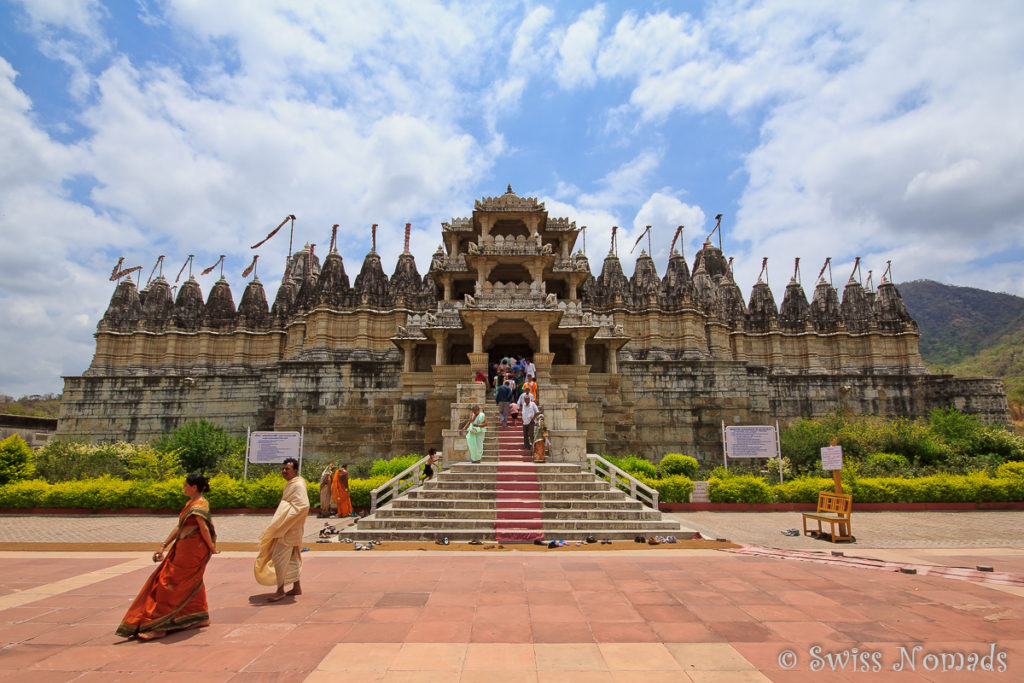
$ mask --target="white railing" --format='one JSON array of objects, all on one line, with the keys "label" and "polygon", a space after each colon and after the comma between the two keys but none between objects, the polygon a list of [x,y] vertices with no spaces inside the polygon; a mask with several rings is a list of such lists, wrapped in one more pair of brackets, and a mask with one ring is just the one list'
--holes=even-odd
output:
[{"label": "white railing", "polygon": [[[417,475],[421,466],[426,462],[429,456],[425,456],[408,468],[378,487],[371,491],[371,499],[370,514],[375,513],[378,507],[396,498],[400,491],[415,484]],[[407,479],[409,486],[404,486]]]},{"label": "white railing", "polygon": [[598,478],[609,482],[611,488],[623,490],[621,484],[627,486],[629,491],[625,491],[630,497],[656,510],[658,509],[659,492],[638,480],[631,475],[597,454],[586,454],[591,474]]}]

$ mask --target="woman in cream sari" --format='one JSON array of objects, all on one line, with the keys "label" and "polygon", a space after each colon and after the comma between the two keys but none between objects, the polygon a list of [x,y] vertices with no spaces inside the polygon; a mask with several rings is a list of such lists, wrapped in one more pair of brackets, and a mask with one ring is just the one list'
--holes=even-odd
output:
[{"label": "woman in cream sari", "polygon": [[482,457],[484,440],[486,433],[486,417],[479,405],[472,405],[472,418],[464,426],[471,461],[475,463],[480,462]]}]

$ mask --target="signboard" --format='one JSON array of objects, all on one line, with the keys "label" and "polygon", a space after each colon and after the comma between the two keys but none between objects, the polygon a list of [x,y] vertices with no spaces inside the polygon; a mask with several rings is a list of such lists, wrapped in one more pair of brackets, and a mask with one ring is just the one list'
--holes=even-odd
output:
[{"label": "signboard", "polygon": [[249,441],[249,462],[258,463],[280,463],[289,457],[300,459],[301,437],[300,432],[274,432],[258,431],[251,433]]},{"label": "signboard", "polygon": [[778,454],[776,436],[776,427],[770,426],[727,426],[725,430],[726,445],[728,458],[775,458]]},{"label": "signboard", "polygon": [[843,465],[842,446],[830,446],[820,448],[822,463],[822,469],[828,471],[842,470]]}]

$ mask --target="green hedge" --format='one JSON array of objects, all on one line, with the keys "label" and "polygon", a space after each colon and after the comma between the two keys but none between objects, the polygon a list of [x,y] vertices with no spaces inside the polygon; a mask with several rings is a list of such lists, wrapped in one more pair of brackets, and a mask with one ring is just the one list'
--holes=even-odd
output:
[{"label": "green hedge", "polygon": [[[128,481],[108,476],[88,480],[50,484],[42,480],[26,480],[0,486],[0,508],[20,509],[29,508],[101,509],[114,510],[129,508],[177,510],[183,506],[185,499],[182,490],[183,477],[162,481]],[[273,508],[278,505],[285,481],[280,475],[272,474],[259,479],[237,480],[225,475],[218,475],[211,480],[211,491],[206,495],[212,509],[255,508]],[[350,479],[350,494],[354,508],[369,508],[371,489],[384,483],[387,479],[382,476],[368,479]],[[315,508],[319,506],[319,486],[317,482],[307,482],[311,506]]]},{"label": "green hedge", "polygon": [[708,485],[708,495],[711,502],[735,503],[739,502],[750,503],[769,503],[774,501],[771,488],[762,478],[751,475],[729,475],[722,477],[710,477]]},{"label": "green hedge", "polygon": [[[844,480],[844,493],[852,493],[854,503],[886,503],[1005,502],[1024,501],[1024,478],[1017,476],[991,477],[982,471],[965,475],[942,474],[916,478],[873,477]],[[709,497],[712,502],[771,503],[816,503],[819,491],[832,491],[834,487],[833,479],[804,477],[771,486],[757,477],[733,475],[720,478],[714,477],[709,480]]]},{"label": "green hedge", "polygon": [[699,468],[699,463],[695,458],[677,453],[669,453],[662,458],[659,464],[660,470],[666,475],[682,475],[691,479],[696,475]]}]

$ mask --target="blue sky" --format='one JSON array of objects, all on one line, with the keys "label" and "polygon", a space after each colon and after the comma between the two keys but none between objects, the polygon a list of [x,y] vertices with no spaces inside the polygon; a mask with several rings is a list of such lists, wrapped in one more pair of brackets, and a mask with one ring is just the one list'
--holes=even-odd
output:
[{"label": "blue sky", "polygon": [[[767,256],[769,281],[779,300],[798,256],[806,286],[828,256],[840,288],[858,255],[877,280],[889,259],[897,282],[921,278],[1024,295],[1024,126],[1024,6],[1014,2],[604,2],[245,2],[189,0],[0,0],[0,314],[0,394],[59,392],[62,375],[81,375],[91,360],[95,327],[114,288],[107,276],[119,256],[148,273],[161,253],[171,280],[190,252],[201,269],[227,254],[225,272],[238,302],[253,245],[289,213],[296,214],[296,243],[315,242],[321,255],[336,222],[349,277],[356,274],[369,247],[369,224],[380,223],[378,245],[387,271],[393,270],[405,222],[413,224],[412,249],[422,273],[440,240],[440,221],[470,214],[475,199],[512,189],[546,202],[549,212],[587,226],[587,254],[599,270],[613,225],[621,226],[620,252],[628,275],[634,267],[628,249],[645,224],[653,225],[653,254],[662,273],[676,225],[686,224],[684,252],[691,257],[722,212],[725,251],[736,258],[736,280],[749,292]],[[279,236],[260,249],[259,274],[272,298],[281,276],[288,239]],[[217,276],[200,278],[205,293]]]}]

